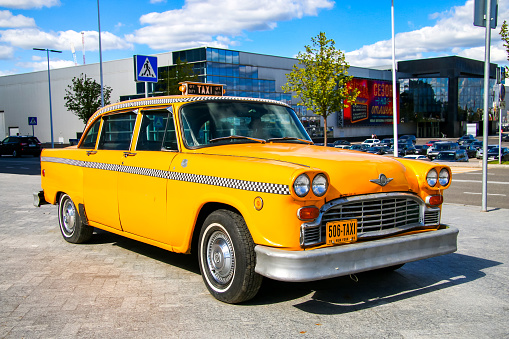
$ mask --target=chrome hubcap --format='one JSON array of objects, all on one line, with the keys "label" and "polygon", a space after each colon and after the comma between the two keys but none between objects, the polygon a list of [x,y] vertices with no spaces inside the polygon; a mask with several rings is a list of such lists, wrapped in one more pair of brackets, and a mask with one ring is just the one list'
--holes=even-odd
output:
[{"label": "chrome hubcap", "polygon": [[67,200],[64,204],[62,210],[62,224],[64,228],[66,233],[71,234],[73,233],[75,227],[76,213],[73,203],[69,200]]},{"label": "chrome hubcap", "polygon": [[229,238],[225,233],[216,230],[210,237],[207,244],[207,249],[206,258],[210,273],[215,281],[220,284],[227,284],[232,278],[234,271],[234,267],[235,261],[233,247]]}]

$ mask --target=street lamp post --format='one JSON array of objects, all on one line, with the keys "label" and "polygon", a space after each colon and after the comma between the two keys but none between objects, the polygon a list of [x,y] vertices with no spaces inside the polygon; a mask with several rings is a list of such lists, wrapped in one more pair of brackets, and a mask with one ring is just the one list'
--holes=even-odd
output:
[{"label": "street lamp post", "polygon": [[50,117],[50,121],[51,139],[51,147],[54,148],[53,128],[52,115],[52,109],[51,90],[50,71],[49,56],[49,52],[62,53],[62,51],[54,50],[47,49],[33,48],[33,50],[44,51],[46,51],[47,55],[48,75],[49,96]]}]

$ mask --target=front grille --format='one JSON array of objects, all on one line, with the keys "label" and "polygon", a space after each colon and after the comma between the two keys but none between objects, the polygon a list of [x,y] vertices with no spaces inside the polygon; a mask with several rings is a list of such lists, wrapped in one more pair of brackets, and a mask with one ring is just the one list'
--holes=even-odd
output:
[{"label": "front grille", "polygon": [[356,219],[358,226],[357,231],[359,239],[385,236],[426,225],[436,225],[440,221],[440,209],[427,209],[422,199],[412,194],[400,193],[389,193],[387,194],[377,194],[345,198],[330,202],[323,207],[319,219],[314,223],[303,224],[301,230],[301,244],[305,247],[321,244],[325,242],[325,227],[328,222],[343,220]]},{"label": "front grille", "polygon": [[364,200],[335,206],[324,213],[321,223],[324,227],[327,222],[340,220],[357,219],[358,226],[357,230],[359,238],[369,232],[376,232],[400,227],[413,224],[418,225],[420,221],[420,211],[419,204],[414,200],[403,198],[392,198],[388,199]]}]

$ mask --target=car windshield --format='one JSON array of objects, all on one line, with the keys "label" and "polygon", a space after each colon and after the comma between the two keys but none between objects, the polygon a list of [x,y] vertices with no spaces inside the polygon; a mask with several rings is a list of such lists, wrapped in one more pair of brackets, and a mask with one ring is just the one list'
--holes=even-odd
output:
[{"label": "car windshield", "polygon": [[442,151],[451,149],[452,145],[448,144],[435,144],[435,149],[439,151]]},{"label": "car windshield", "polygon": [[187,145],[193,147],[198,147],[229,143],[275,142],[308,143],[313,143],[293,110],[285,106],[275,104],[256,102],[226,101],[218,102],[200,102],[187,104],[181,108],[181,117],[184,133],[184,139]]},{"label": "car windshield", "polygon": [[440,160],[455,160],[455,153],[453,152],[442,152],[438,154],[437,159]]}]

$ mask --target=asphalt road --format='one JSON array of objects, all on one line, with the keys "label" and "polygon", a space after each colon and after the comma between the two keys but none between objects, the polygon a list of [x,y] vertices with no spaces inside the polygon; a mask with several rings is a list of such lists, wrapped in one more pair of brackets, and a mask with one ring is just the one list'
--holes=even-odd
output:
[{"label": "asphalt road", "polygon": [[[444,202],[482,207],[482,181],[483,175],[482,168],[452,167],[453,173],[451,187],[444,192]],[[488,208],[509,208],[509,166],[489,166],[487,177],[487,204]]]},{"label": "asphalt road", "polygon": [[495,208],[486,213],[479,212],[479,207],[447,203],[443,205],[442,223],[459,228],[458,249],[456,253],[411,263],[392,273],[373,272],[309,283],[284,283],[265,279],[257,298],[241,305],[229,305],[216,301],[204,287],[195,256],[175,254],[103,231],[97,231],[89,244],[75,245],[65,242],[60,235],[55,206],[33,207],[31,193],[40,187],[39,175],[12,174],[35,160],[27,158],[8,160],[2,156],[0,172],[0,338],[319,338],[509,338],[509,248],[506,243],[509,238],[509,208]]}]

